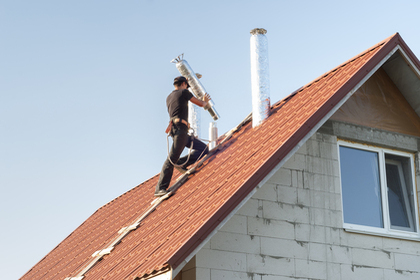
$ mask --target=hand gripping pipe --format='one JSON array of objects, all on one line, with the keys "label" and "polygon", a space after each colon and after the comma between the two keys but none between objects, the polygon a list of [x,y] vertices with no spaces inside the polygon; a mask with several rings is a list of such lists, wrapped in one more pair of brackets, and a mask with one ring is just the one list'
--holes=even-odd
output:
[{"label": "hand gripping pipe", "polygon": [[[183,77],[187,78],[187,79],[192,91],[196,98],[201,100],[206,93],[205,89],[190,66],[187,61],[183,59],[183,54],[182,54],[170,62],[175,63],[177,68]],[[215,121],[219,119],[219,116],[216,110],[215,110],[213,102],[210,100],[207,105],[203,109],[207,110]]]}]

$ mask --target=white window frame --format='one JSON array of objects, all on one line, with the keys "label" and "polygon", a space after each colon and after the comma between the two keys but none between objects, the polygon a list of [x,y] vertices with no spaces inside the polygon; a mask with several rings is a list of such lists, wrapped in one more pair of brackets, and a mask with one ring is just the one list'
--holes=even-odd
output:
[{"label": "white window frame", "polygon": [[[418,203],[415,167],[414,154],[389,149],[340,140],[336,142],[339,155],[339,160],[340,188],[342,207],[342,214],[343,228],[347,231],[377,235],[389,237],[396,237],[405,239],[420,240],[419,217]],[[381,189],[382,214],[383,222],[383,228],[374,227],[348,223],[344,223],[344,216],[343,197],[341,175],[341,167],[340,148],[341,146],[378,153],[379,169],[379,173]],[[414,227],[415,231],[411,232],[405,230],[401,230],[394,226],[391,229],[388,200],[388,194],[386,182],[385,163],[393,160],[385,159],[385,154],[389,154],[409,158],[411,170],[412,180],[411,184],[413,188],[412,191],[414,195],[414,214],[415,216],[411,222],[415,223]],[[406,191],[404,191],[406,196]]]},{"label": "white window frame", "polygon": [[[407,192],[407,188],[401,163],[401,162],[389,159],[385,159],[385,163],[388,164],[392,164],[396,166],[397,166],[398,171],[400,178],[402,181],[402,188],[404,199],[407,203],[409,200],[409,196]],[[407,218],[410,225],[410,228],[412,232],[416,232],[414,219],[416,218],[411,215],[410,214]],[[390,225],[392,229],[399,229],[404,231],[405,229],[404,227],[394,226]],[[406,202],[405,205],[405,209],[407,213],[411,213],[409,206]]]}]

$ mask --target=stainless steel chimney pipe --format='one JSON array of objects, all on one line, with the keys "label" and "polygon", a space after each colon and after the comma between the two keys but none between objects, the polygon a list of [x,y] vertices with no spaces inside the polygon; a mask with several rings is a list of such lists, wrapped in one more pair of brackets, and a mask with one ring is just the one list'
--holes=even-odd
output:
[{"label": "stainless steel chimney pipe", "polygon": [[252,99],[252,126],[256,127],[262,123],[265,119],[269,117],[271,107],[270,102],[269,66],[268,57],[268,43],[265,34],[268,32],[260,27],[255,29],[251,30],[250,46],[251,58],[251,77]]},{"label": "stainless steel chimney pipe", "polygon": [[[188,102],[188,109],[189,107],[188,114],[188,122],[190,125],[190,132],[192,132],[196,138],[200,138],[201,127],[200,129],[201,117],[201,111],[199,107],[191,102]],[[195,74],[198,79],[201,79],[202,75],[198,73]],[[190,86],[189,91],[193,94],[194,94],[191,89],[191,87]]]},{"label": "stainless steel chimney pipe", "polygon": [[200,136],[200,130],[201,112],[199,106],[196,105],[191,102],[188,102],[189,111],[188,112],[188,122],[193,131],[195,137],[199,138]]},{"label": "stainless steel chimney pipe", "polygon": [[[196,97],[197,98],[201,100],[204,95],[205,95],[206,91],[205,89],[186,60],[183,59],[183,54],[182,54],[170,62],[175,63],[178,70],[181,74],[183,76],[187,79],[192,91]],[[219,116],[216,110],[215,111],[214,105],[212,101],[209,101],[208,105],[203,108],[208,111],[214,120],[218,120]]]},{"label": "stainless steel chimney pipe", "polygon": [[216,147],[216,143],[218,138],[218,131],[217,127],[216,122],[210,122],[209,131],[209,150],[211,150]]}]

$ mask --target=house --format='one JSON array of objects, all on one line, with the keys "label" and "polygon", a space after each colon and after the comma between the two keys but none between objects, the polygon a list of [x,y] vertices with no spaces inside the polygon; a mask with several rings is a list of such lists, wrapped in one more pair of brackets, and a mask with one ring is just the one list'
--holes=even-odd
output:
[{"label": "house", "polygon": [[[272,106],[270,116],[257,127],[252,128],[249,117],[227,134],[219,137],[219,144],[197,169],[195,173],[188,175],[175,174],[172,184],[179,185],[172,196],[156,203],[153,194],[158,175],[153,177],[100,208],[20,279],[53,279],[61,280],[132,279],[220,280],[225,279],[281,280],[288,279],[384,279],[388,280],[420,279],[420,238],[418,200],[420,133],[420,63],[399,34],[395,34],[311,82]],[[174,182],[180,176],[185,179]]]}]

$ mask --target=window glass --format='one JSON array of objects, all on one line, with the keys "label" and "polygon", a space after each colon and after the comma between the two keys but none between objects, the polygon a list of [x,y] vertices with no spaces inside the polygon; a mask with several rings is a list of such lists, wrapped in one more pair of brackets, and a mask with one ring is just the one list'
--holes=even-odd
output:
[{"label": "window glass", "polygon": [[348,223],[383,228],[382,208],[380,179],[378,157],[378,153],[369,151],[340,146],[340,161],[342,188],[344,219],[344,223]]},{"label": "window glass", "polygon": [[393,155],[386,155],[386,176],[388,195],[389,213],[391,228],[402,230],[414,231],[413,210],[413,194],[410,180],[405,179],[411,177],[410,167],[408,158],[400,157]]}]

